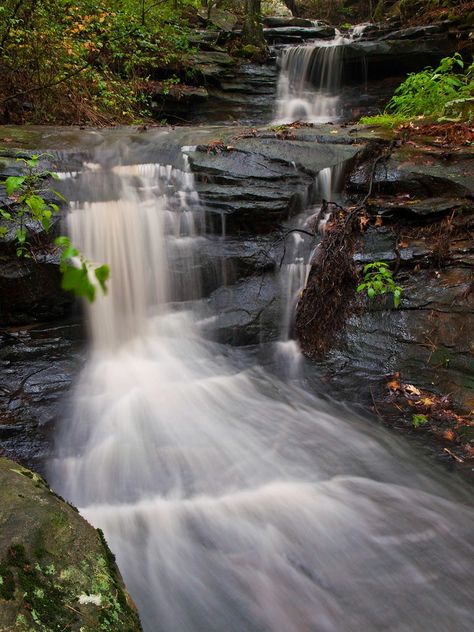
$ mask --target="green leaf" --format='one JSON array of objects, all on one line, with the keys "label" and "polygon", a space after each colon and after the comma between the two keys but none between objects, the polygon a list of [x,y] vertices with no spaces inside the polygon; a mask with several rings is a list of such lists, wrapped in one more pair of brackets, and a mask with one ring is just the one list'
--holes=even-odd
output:
[{"label": "green leaf", "polygon": [[0,227],[0,237],[4,237],[6,234],[8,232],[6,227]]},{"label": "green leaf", "polygon": [[11,176],[6,179],[5,183],[7,196],[11,197],[14,192],[21,189],[21,187],[26,178],[27,177],[21,176]]},{"label": "green leaf", "polygon": [[57,198],[64,202],[67,202],[66,198],[60,193],[57,190],[53,189],[49,189]]},{"label": "green leaf", "polygon": [[6,220],[10,220],[12,219],[12,215],[8,212],[3,209],[0,209],[0,214],[2,218]]},{"label": "green leaf", "polygon": [[361,292],[366,288],[366,283],[363,283],[356,287],[356,292],[360,293]]},{"label": "green leaf", "polygon": [[398,287],[394,292],[394,304],[395,308],[398,308],[400,304],[400,301],[401,291]]},{"label": "green leaf", "polygon": [[34,218],[40,220],[44,214],[44,209],[46,208],[46,204],[43,198],[36,194],[25,198],[24,202],[30,209]]},{"label": "green leaf", "polygon": [[70,246],[71,243],[69,238],[66,236],[58,236],[55,240],[54,244],[58,246],[65,247]]},{"label": "green leaf", "polygon": [[95,286],[90,282],[87,268],[84,264],[79,268],[72,266],[66,266],[63,272],[62,283],[62,288],[67,291],[72,291],[77,297],[85,296],[91,303],[95,297]]},{"label": "green leaf", "polygon": [[370,299],[374,298],[375,294],[375,290],[371,287],[369,287],[367,291],[368,296]]},{"label": "green leaf", "polygon": [[26,239],[26,230],[23,228],[17,228],[15,232],[15,235],[17,240],[20,245],[25,243]]},{"label": "green leaf", "polygon": [[104,294],[107,293],[106,281],[109,279],[110,274],[110,270],[108,265],[104,264],[95,269],[94,272],[97,279]]}]

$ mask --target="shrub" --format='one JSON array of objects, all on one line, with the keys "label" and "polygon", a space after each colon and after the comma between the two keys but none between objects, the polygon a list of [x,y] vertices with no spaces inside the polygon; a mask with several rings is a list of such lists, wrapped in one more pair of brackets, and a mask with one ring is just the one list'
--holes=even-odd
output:
[{"label": "shrub", "polygon": [[[443,58],[436,69],[429,67],[418,73],[411,73],[403,83],[396,89],[383,114],[373,117],[362,117],[361,124],[375,124],[387,126],[394,126],[419,116],[439,119],[449,112],[449,107],[454,101],[468,100],[474,95],[474,61],[467,69],[460,54],[456,53],[451,57]],[[472,109],[461,110],[460,117],[464,116],[468,118],[472,116]]]}]

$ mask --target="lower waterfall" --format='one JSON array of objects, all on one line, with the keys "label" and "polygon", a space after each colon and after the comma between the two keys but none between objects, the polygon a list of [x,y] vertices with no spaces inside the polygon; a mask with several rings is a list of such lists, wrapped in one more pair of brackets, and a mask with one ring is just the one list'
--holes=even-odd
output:
[{"label": "lower waterfall", "polygon": [[294,632],[458,632],[474,630],[472,603],[473,513],[446,483],[442,483],[390,433],[347,412],[335,414],[329,405],[295,385],[285,383],[230,348],[201,338],[193,305],[201,290],[196,264],[205,235],[201,211],[191,172],[162,164],[112,165],[98,154],[94,163],[67,185],[90,200],[73,203],[68,223],[71,237],[89,258],[111,265],[110,295],[100,296],[87,312],[93,347],[72,399],[72,418],[61,429],[50,478],[56,490],[80,508],[81,514],[104,531],[148,632]]}]

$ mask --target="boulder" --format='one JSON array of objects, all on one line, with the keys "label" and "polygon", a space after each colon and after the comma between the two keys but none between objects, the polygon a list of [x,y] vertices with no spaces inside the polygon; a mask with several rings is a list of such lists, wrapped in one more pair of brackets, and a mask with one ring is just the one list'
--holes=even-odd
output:
[{"label": "boulder", "polygon": [[96,632],[100,630],[139,632],[141,627],[136,609],[124,585],[113,556],[102,533],[96,530],[71,506],[54,494],[40,476],[5,458],[0,458],[0,630],[12,632],[30,630],[69,630],[73,632]]}]

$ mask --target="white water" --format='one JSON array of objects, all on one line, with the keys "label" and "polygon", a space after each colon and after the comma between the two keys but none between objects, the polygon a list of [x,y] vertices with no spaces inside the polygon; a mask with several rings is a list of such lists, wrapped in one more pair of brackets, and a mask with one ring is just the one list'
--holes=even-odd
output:
[{"label": "white water", "polygon": [[316,203],[303,210],[289,228],[295,230],[286,237],[285,250],[280,269],[280,283],[283,309],[281,322],[280,339],[276,346],[277,361],[284,375],[288,378],[300,378],[303,356],[298,342],[294,339],[293,330],[296,307],[299,297],[306,284],[311,267],[311,263],[318,247],[315,243],[315,238],[305,233],[314,233],[323,232],[331,210],[324,212],[323,202],[332,202],[337,195],[344,166],[342,163],[333,167],[328,167],[319,172],[316,178],[314,197]]},{"label": "white water", "polygon": [[283,48],[279,62],[280,68],[278,80],[276,110],[274,123],[279,124],[292,122],[297,120],[315,123],[324,123],[332,121],[337,121],[341,114],[340,88],[341,84],[343,55],[344,47],[350,40],[338,35],[334,40]]},{"label": "white water", "polygon": [[[470,632],[474,627],[472,604],[473,512],[456,501],[445,500],[454,492],[424,473],[423,463],[404,455],[393,436],[348,414],[336,417],[322,401],[266,375],[263,370],[235,358],[229,349],[201,339],[195,328],[193,311],[173,308],[166,302],[181,293],[180,299],[194,297],[199,283],[193,271],[199,248],[199,209],[189,173],[155,165],[96,172],[104,192],[116,187],[114,198],[74,206],[70,221],[71,237],[91,257],[111,265],[112,277],[109,297],[97,300],[89,314],[93,348],[74,395],[72,420],[63,429],[52,476],[56,489],[77,505],[88,519],[104,530],[140,612],[146,632]],[[94,184],[88,179],[88,191],[93,199]],[[84,189],[79,175],[76,187]]]}]

